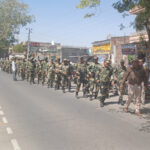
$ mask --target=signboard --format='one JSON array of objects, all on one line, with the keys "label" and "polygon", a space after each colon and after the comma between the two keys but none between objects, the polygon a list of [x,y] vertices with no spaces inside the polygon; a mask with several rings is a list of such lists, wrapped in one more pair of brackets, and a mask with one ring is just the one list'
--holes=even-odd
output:
[{"label": "signboard", "polygon": [[135,55],[136,53],[136,44],[125,44],[121,46],[122,48],[122,54],[125,55]]},{"label": "signboard", "polygon": [[30,42],[30,46],[33,47],[40,47],[40,43],[38,42]]},{"label": "signboard", "polygon": [[93,54],[109,54],[111,50],[111,44],[109,43],[107,44],[105,44],[97,46],[93,46]]}]

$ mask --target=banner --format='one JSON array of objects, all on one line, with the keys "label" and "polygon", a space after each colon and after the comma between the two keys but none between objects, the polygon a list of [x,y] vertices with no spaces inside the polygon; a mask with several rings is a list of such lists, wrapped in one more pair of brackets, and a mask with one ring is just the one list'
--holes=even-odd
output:
[{"label": "banner", "polygon": [[97,46],[93,46],[93,54],[109,54],[111,49],[111,47],[110,43],[108,44],[106,44]]}]

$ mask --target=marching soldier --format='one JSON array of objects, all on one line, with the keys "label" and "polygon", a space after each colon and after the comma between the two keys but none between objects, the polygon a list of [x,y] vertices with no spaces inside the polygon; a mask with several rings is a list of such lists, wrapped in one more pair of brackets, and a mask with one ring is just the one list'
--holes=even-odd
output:
[{"label": "marching soldier", "polygon": [[44,59],[41,64],[41,73],[42,83],[43,87],[46,79],[47,71],[47,64],[46,59]]},{"label": "marching soldier", "polygon": [[39,84],[41,79],[42,65],[42,60],[38,59],[38,61],[36,63],[36,72],[38,83]]},{"label": "marching soldier", "polygon": [[61,84],[61,70],[62,66],[60,60],[60,58],[57,58],[55,66],[55,90],[58,90],[60,88]]},{"label": "marching soldier", "polygon": [[64,59],[62,66],[62,89],[65,94],[65,88],[67,87],[68,79],[68,63],[67,59]]},{"label": "marching soldier", "polygon": [[47,85],[48,83],[48,88],[51,87],[52,88],[53,87],[53,83],[55,78],[55,64],[53,60],[54,59],[51,59],[48,65],[48,80]]},{"label": "marching soldier", "polygon": [[29,66],[30,76],[30,84],[34,83],[32,84],[36,83],[34,81],[35,75],[35,71],[36,65],[33,57],[32,59],[31,57]]},{"label": "marching soldier", "polygon": [[112,72],[109,66],[109,62],[110,61],[106,60],[104,61],[104,65],[101,69],[100,75],[99,77],[99,81],[97,82],[100,82],[100,94],[101,92],[100,101],[100,107],[104,107],[104,102],[107,97],[109,92],[109,88],[111,77]]},{"label": "marching soldier", "polygon": [[119,94],[119,96],[118,104],[124,105],[123,98],[123,94],[125,93],[125,89],[120,89],[120,85],[123,78],[124,73],[126,72],[126,68],[124,64],[124,61],[125,60],[121,59],[119,67],[115,69],[114,74],[114,83],[112,83],[116,85],[116,89],[117,90],[114,92]]},{"label": "marching soldier", "polygon": [[92,97],[95,89],[95,100],[97,98],[99,90],[99,83],[97,82],[98,80],[101,68],[101,66],[98,62],[98,58],[96,55],[93,60],[94,62],[94,64],[90,65],[88,69],[89,73],[89,88],[90,96],[90,100],[92,100]]},{"label": "marching soldier", "polygon": [[83,57],[80,57],[79,60],[79,62],[76,67],[76,72],[77,82],[76,91],[76,95],[75,95],[78,99],[78,95],[80,88],[81,84],[82,85],[83,97],[87,96],[86,95],[86,80],[88,71],[87,66],[87,64],[84,64],[84,62]]}]

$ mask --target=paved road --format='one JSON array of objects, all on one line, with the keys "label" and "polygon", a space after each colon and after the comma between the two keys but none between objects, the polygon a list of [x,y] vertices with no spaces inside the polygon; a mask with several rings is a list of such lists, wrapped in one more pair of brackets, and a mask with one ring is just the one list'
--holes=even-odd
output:
[{"label": "paved road", "polygon": [[55,91],[52,89],[48,89],[39,85],[34,85],[30,86],[26,81],[18,81],[16,82],[12,81],[12,76],[7,74],[3,72],[0,72],[0,150],[150,150],[150,133],[141,131],[132,123],[132,120],[128,121],[121,118],[113,113],[108,112],[104,109],[98,109],[98,102],[91,102],[87,99],[78,99],[74,98],[74,93],[69,93],[63,94],[62,91]]}]

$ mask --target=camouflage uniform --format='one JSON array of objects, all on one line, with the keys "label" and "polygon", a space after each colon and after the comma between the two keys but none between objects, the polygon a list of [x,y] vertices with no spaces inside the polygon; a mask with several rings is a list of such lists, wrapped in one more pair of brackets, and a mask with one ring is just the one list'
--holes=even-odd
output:
[{"label": "camouflage uniform", "polygon": [[26,68],[25,64],[25,60],[22,60],[21,64],[20,68],[21,66],[21,77],[23,81],[25,78],[25,66]]},{"label": "camouflage uniform", "polygon": [[87,77],[88,69],[87,65],[83,63],[83,59],[82,61],[83,58],[81,58],[80,62],[77,64],[76,69],[77,84],[76,89],[76,97],[78,97],[78,93],[80,89],[81,83],[82,85],[83,96],[85,96],[86,92]]},{"label": "camouflage uniform", "polygon": [[53,87],[53,83],[55,78],[55,64],[52,59],[51,61],[48,65],[48,80],[47,85],[48,83],[48,88],[51,87],[52,88]]},{"label": "camouflage uniform", "polygon": [[68,60],[64,59],[64,63],[63,63],[61,68],[62,72],[61,71],[62,75],[62,89],[64,93],[65,91],[66,86],[67,88],[68,78],[68,66],[67,61]]},{"label": "camouflage uniform", "polygon": [[44,85],[46,79],[47,71],[47,62],[44,60],[41,65],[42,66],[41,69],[41,73],[42,81],[42,85]]},{"label": "camouflage uniform", "polygon": [[55,64],[55,90],[59,89],[61,85],[61,72],[62,66],[60,62],[60,59],[58,58],[56,63]]},{"label": "camouflage uniform", "polygon": [[41,74],[42,70],[41,61],[39,59],[36,63],[36,72],[38,83],[39,85],[41,78]]},{"label": "camouflage uniform", "polygon": [[95,89],[95,97],[96,99],[99,91],[99,83],[97,82],[98,80],[101,68],[101,65],[97,62],[98,58],[96,57],[94,57],[94,61],[95,63],[89,66],[88,70],[89,72],[89,85],[90,99],[91,100]]},{"label": "camouflage uniform", "polygon": [[99,76],[100,84],[100,94],[101,92],[100,101],[100,106],[103,107],[104,106],[104,102],[108,95],[109,91],[109,87],[111,75],[111,71],[109,65],[108,67],[108,63],[105,59],[104,65],[105,66],[101,68],[100,77]]},{"label": "camouflage uniform", "polygon": [[30,64],[29,59],[25,64],[25,77],[27,81],[29,81],[30,73]]},{"label": "camouflage uniform", "polygon": [[125,87],[124,89],[120,89],[120,85],[123,78],[123,76],[126,71],[126,67],[124,66],[124,61],[122,60],[121,59],[121,63],[123,63],[122,65],[119,65],[119,67],[115,69],[114,74],[114,83],[116,86],[116,90],[117,90],[119,95],[119,99],[118,104],[120,104],[120,102],[123,106],[123,94],[125,93],[125,89],[124,91]]},{"label": "camouflage uniform", "polygon": [[33,58],[32,58],[29,65],[29,70],[30,74],[29,72],[30,78],[30,84],[34,83],[32,84],[36,83],[34,82],[35,74],[35,70],[36,66],[34,61]]},{"label": "camouflage uniform", "polygon": [[70,61],[68,61],[68,66],[67,75],[68,79],[67,82],[68,80],[67,84],[68,90],[71,91],[71,85],[72,75],[74,71],[74,67],[70,64]]}]

